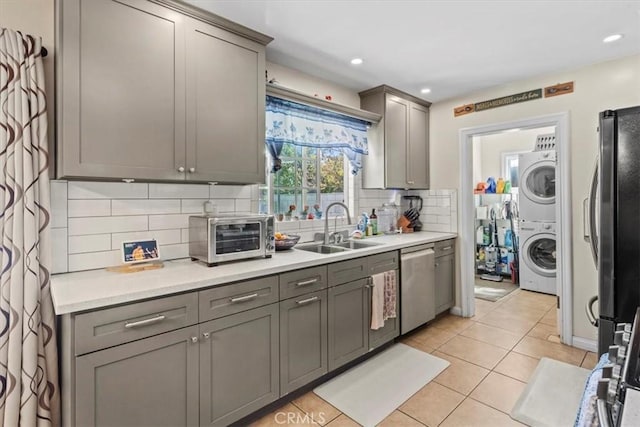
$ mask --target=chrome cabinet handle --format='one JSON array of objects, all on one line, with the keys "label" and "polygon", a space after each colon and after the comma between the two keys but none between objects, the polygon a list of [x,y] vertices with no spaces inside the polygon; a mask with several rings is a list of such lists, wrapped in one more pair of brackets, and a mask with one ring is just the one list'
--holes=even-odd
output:
[{"label": "chrome cabinet handle", "polygon": [[182,172],[181,173],[185,171],[185,168],[182,166],[181,166],[177,168],[178,172]]},{"label": "chrome cabinet handle", "polygon": [[128,322],[124,325],[126,329],[138,327],[145,326],[159,322],[163,321],[166,317],[163,315],[158,315],[158,316],[151,318],[135,322]]},{"label": "chrome cabinet handle", "polygon": [[315,296],[313,297],[302,300],[298,301],[295,302],[299,305],[307,304],[317,300],[319,299],[318,296]]},{"label": "chrome cabinet handle", "polygon": [[188,172],[191,173],[195,173],[195,169],[196,168],[192,167],[188,169]]},{"label": "chrome cabinet handle", "polygon": [[258,297],[258,293],[253,293],[255,294],[252,294],[240,297],[232,298],[231,297],[230,302],[234,303],[247,301],[255,298]]},{"label": "chrome cabinet handle", "polygon": [[445,247],[441,249],[443,251],[452,249],[452,246],[447,246],[449,247]]},{"label": "chrome cabinet handle", "polygon": [[414,182],[416,181],[411,180],[407,181],[408,184],[412,184],[412,185],[416,183]]},{"label": "chrome cabinet handle", "polygon": [[298,282],[297,281],[296,286],[304,286],[312,284],[318,282],[318,278],[317,277],[315,278],[303,281]]},{"label": "chrome cabinet handle", "polygon": [[196,336],[192,337],[191,338],[191,342],[193,343],[197,343],[198,341],[198,337]]},{"label": "chrome cabinet handle", "polygon": [[207,332],[203,333],[204,340],[205,339],[209,339],[210,337],[210,333],[208,332]]}]

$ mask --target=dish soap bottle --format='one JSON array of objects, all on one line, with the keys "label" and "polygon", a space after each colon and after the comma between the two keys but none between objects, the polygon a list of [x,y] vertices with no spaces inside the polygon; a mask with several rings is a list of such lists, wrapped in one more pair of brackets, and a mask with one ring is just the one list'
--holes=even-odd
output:
[{"label": "dish soap bottle", "polygon": [[372,229],[372,235],[377,235],[378,233],[378,218],[376,214],[376,210],[374,207],[371,214],[369,218]]}]

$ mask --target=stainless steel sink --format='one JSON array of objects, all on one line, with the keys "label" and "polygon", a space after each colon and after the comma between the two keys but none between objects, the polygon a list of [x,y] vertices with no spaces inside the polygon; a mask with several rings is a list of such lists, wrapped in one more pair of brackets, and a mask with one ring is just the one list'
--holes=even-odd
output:
[{"label": "stainless steel sink", "polygon": [[352,249],[359,249],[371,247],[380,245],[382,243],[364,242],[363,242],[351,240],[342,243],[336,244],[333,246],[338,246],[343,248]]},{"label": "stainless steel sink", "polygon": [[304,245],[297,246],[296,248],[302,250],[317,253],[324,254],[328,254],[341,252],[349,250],[354,250],[366,248],[380,245],[380,243],[364,242],[354,241],[350,240],[342,243],[336,244],[326,245],[321,243]]},{"label": "stainless steel sink", "polygon": [[328,254],[342,252],[348,250],[348,249],[340,247],[328,245],[320,244],[313,245],[302,245],[297,247],[297,249],[322,254]]}]

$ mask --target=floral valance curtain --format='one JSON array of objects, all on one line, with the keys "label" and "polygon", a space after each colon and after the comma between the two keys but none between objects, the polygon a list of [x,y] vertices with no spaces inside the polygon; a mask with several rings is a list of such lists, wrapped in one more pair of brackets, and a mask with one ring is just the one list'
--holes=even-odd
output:
[{"label": "floral valance curtain", "polygon": [[362,168],[361,155],[368,155],[367,129],[369,122],[330,111],[294,102],[271,96],[266,96],[266,143],[268,150],[274,161],[272,172],[277,172],[281,167],[280,155],[283,145],[287,143],[299,146],[341,150],[346,155],[352,168],[352,173],[355,174]]}]

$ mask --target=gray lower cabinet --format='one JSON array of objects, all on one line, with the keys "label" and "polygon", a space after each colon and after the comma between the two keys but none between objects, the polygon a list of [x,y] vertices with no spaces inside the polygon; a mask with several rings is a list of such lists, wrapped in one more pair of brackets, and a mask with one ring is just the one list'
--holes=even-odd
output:
[{"label": "gray lower cabinet", "polygon": [[198,327],[193,326],[84,355],[76,358],[76,377],[75,400],[76,413],[75,426],[197,426],[199,422],[198,357],[199,345],[192,340],[198,336]]},{"label": "gray lower cabinet", "polygon": [[200,324],[200,335],[202,342],[200,346],[200,426],[225,426],[261,408],[279,397],[279,304],[276,303],[243,312]]},{"label": "gray lower cabinet", "polygon": [[300,387],[318,378],[328,372],[327,352],[327,289],[280,302],[280,395],[283,396]]},{"label": "gray lower cabinet", "polygon": [[365,278],[337,286],[328,289],[328,342],[329,370],[332,370],[349,362],[366,353],[369,349],[368,336],[370,317],[369,290],[368,292],[369,278]]},{"label": "gray lower cabinet", "polygon": [[455,245],[451,239],[450,241],[436,242],[435,247],[435,287],[436,315],[447,310],[455,305]]}]

